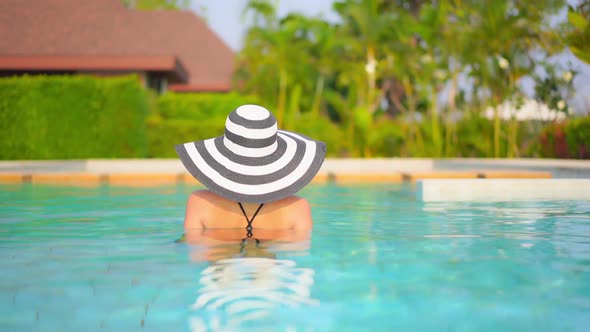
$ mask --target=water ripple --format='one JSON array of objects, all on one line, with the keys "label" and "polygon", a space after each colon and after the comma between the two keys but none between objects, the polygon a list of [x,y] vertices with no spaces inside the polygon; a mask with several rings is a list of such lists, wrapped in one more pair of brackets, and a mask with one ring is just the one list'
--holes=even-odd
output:
[{"label": "water ripple", "polygon": [[310,186],[301,193],[311,201],[314,224],[312,238],[301,243],[269,241],[251,249],[251,257],[227,258],[240,253],[239,245],[231,244],[206,247],[208,259],[203,259],[204,247],[180,241],[185,199],[193,188],[181,186],[154,188],[59,188],[48,186],[11,186],[0,190],[0,260],[0,308],[3,314],[0,324],[3,330],[56,330],[63,331],[98,330],[223,330],[228,327],[291,331],[358,330],[422,330],[455,329],[459,321],[463,330],[533,330],[538,331],[585,330],[590,324],[587,312],[590,308],[590,203],[585,201],[488,203],[484,202],[423,203],[416,201],[413,186],[405,185]]}]

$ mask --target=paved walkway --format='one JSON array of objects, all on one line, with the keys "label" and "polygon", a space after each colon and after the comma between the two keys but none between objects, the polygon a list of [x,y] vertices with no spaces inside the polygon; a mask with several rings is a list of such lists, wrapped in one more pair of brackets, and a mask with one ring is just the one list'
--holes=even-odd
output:
[{"label": "paved walkway", "polygon": [[[392,182],[415,181],[425,179],[435,179],[516,178],[523,179],[546,178],[590,178],[590,161],[574,160],[522,159],[415,159],[391,158],[389,159],[327,159],[313,181],[323,183],[331,181],[338,183],[377,182]],[[184,168],[179,160],[171,159],[131,159],[129,160],[84,160],[62,161],[0,161],[0,183],[36,183],[82,185],[110,184],[115,185],[159,185],[177,183],[198,183]]]}]

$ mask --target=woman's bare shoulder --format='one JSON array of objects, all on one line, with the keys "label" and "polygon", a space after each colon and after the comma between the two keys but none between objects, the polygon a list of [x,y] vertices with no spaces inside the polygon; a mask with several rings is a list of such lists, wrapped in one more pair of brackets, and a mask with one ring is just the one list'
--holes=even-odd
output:
[{"label": "woman's bare shoulder", "polygon": [[288,197],[287,197],[278,201],[273,202],[275,203],[284,206],[288,206],[300,204],[303,204],[308,201],[304,198],[299,196],[293,195]]},{"label": "woman's bare shoulder", "polygon": [[205,220],[213,207],[218,205],[217,201],[218,197],[211,192],[207,190],[198,190],[191,193],[187,201],[185,219],[185,228],[203,228],[203,220]]},{"label": "woman's bare shoulder", "polygon": [[214,207],[221,207],[228,204],[228,200],[219,196],[208,190],[204,189],[205,190],[197,190],[191,193],[189,197],[188,204],[194,204],[198,205],[202,208],[209,207],[209,208]]},{"label": "woman's bare shoulder", "polygon": [[278,202],[284,210],[284,212],[289,219],[292,220],[293,228],[302,229],[308,229],[312,228],[311,210],[309,202],[304,198],[297,196],[292,196],[282,200]]},{"label": "woman's bare shoulder", "polygon": [[201,190],[197,190],[192,192],[190,196],[190,198],[193,198],[197,200],[205,200],[209,201],[216,198],[217,196],[210,191],[205,189]]}]

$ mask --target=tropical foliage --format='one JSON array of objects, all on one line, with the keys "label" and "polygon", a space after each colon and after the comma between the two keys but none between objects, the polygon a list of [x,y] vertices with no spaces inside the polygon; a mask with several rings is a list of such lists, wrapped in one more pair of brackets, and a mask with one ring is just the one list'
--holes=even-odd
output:
[{"label": "tropical foliage", "polygon": [[[481,117],[485,109],[511,100],[516,104],[523,99],[522,80],[528,78],[537,83],[536,97],[557,111],[568,112],[567,98],[575,72],[549,65],[549,58],[566,47],[563,37],[568,28],[549,19],[565,7],[565,2],[557,0],[522,1],[510,0],[480,1],[445,0],[435,1],[411,0],[337,0],[333,8],[340,18],[335,22],[293,13],[280,18],[272,1],[249,0],[244,12],[251,26],[246,36],[244,48],[238,55],[238,70],[235,76],[235,87],[241,92],[258,96],[262,102],[275,110],[282,127],[293,129],[309,125],[308,121],[321,121],[335,124],[344,138],[338,149],[339,154],[353,156],[393,155],[447,157],[464,155],[465,151],[456,147],[473,145],[477,155],[500,157],[526,156],[528,147],[520,138],[541,129],[541,125],[502,119],[497,110],[491,122]],[[584,11],[571,9],[569,16],[576,30],[570,29],[574,53],[586,55],[590,52],[580,51],[590,43],[578,42],[578,33],[587,33],[588,25],[580,24]],[[480,138],[469,143],[464,131],[476,131]]]},{"label": "tropical foliage", "polygon": [[569,158],[590,159],[590,116],[583,118],[579,118],[563,123],[557,123],[547,126],[542,132],[534,150],[537,157],[562,158]]},{"label": "tropical foliage", "polygon": [[[227,110],[248,103],[261,103],[258,97],[235,93],[181,94],[169,93],[159,96],[146,92],[136,76],[117,78],[100,78],[80,76],[26,76],[0,79],[0,159],[30,159],[135,158],[150,157],[175,158],[174,144],[222,135]],[[323,114],[319,115],[309,112],[298,112],[289,104],[287,114],[297,114],[297,118],[287,120],[294,124],[293,129],[326,142],[329,157],[350,156],[350,146],[358,146],[361,151],[369,151],[373,156],[392,157],[430,157],[435,154],[431,118],[416,122],[400,121],[381,115],[370,119],[370,128],[360,135],[360,120],[352,127],[359,142],[352,145],[349,138],[349,130]],[[549,157],[590,158],[590,116],[542,126],[534,122],[522,123],[516,139],[522,156]],[[468,113],[453,123],[452,129],[456,139],[445,150],[450,156],[477,157],[489,157],[493,147],[493,141],[481,138],[493,136],[493,122],[476,114]],[[422,140],[422,149],[416,144],[407,144],[410,127]],[[441,137],[451,137],[448,133],[450,126],[440,126]],[[510,132],[511,122],[501,122],[501,132]],[[508,149],[508,140],[502,140],[501,153],[505,154]]]},{"label": "tropical foliage", "polygon": [[576,7],[570,7],[568,11],[568,21],[570,25],[570,31],[567,37],[569,47],[573,54],[581,60],[589,64],[590,64],[590,1],[586,0]]}]

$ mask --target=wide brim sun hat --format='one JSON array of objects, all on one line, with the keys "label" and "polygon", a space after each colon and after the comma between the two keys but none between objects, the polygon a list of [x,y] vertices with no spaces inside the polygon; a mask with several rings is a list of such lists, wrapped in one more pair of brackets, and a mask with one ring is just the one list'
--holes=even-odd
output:
[{"label": "wide brim sun hat", "polygon": [[243,105],[229,114],[226,120],[224,135],[204,140],[175,145],[176,151],[185,168],[201,183],[215,194],[236,202],[261,204],[279,200],[294,195],[310,182],[320,169],[326,155],[326,146],[324,142],[318,141],[298,133],[278,129],[276,118],[266,108],[256,105]]}]

